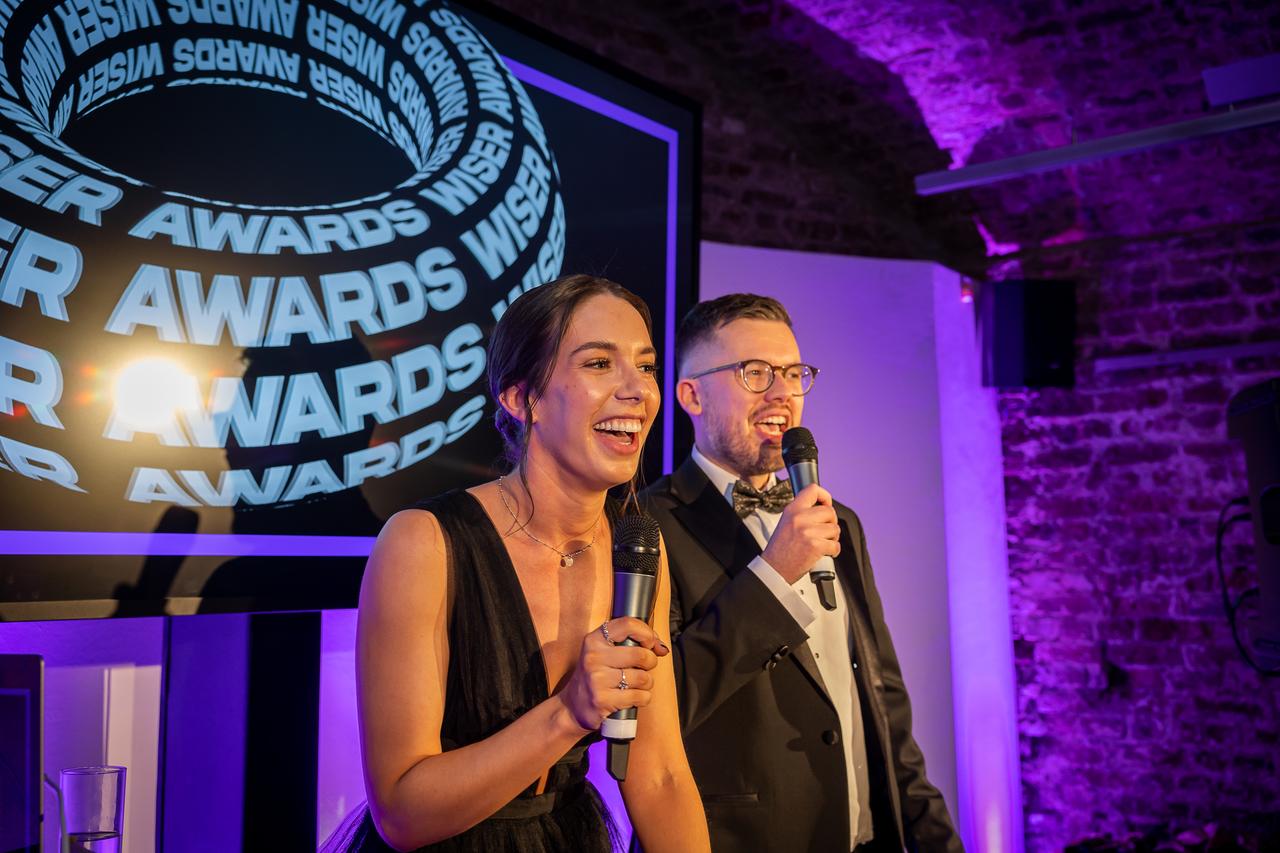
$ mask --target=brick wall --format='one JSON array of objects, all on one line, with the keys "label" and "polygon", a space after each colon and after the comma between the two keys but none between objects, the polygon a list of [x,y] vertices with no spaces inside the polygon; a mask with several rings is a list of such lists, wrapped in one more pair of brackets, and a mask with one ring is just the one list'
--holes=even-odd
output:
[{"label": "brick wall", "polygon": [[[1265,2],[1212,3],[906,0],[853,4],[842,0],[614,2],[501,0],[499,5],[704,104],[702,236],[724,242],[861,255],[931,258],[975,276],[1071,277],[1080,283],[1076,389],[1002,394],[1010,562],[1028,850],[1054,850],[1083,837],[1169,824],[1181,829],[1214,820],[1244,825],[1280,810],[1280,680],[1263,680],[1239,661],[1225,622],[1213,567],[1213,532],[1220,505],[1245,491],[1242,453],[1225,438],[1225,403],[1234,391],[1280,373],[1280,356],[1122,372],[1098,371],[1098,357],[1280,339],[1280,142],[1272,126],[930,199],[915,197],[911,177],[955,163],[975,163],[1203,114],[1200,69],[1274,51],[1280,42],[1280,8]],[[1249,532],[1241,527],[1229,538],[1228,567],[1251,564]],[[1231,574],[1235,594],[1254,582],[1250,569]]]},{"label": "brick wall", "polygon": [[[1105,833],[1121,836],[1162,824],[1185,830],[1215,821],[1247,829],[1261,825],[1280,808],[1280,680],[1255,675],[1237,654],[1226,622],[1214,566],[1214,535],[1221,506],[1246,492],[1243,452],[1226,438],[1225,407],[1232,393],[1280,373],[1280,355],[1125,371],[1098,371],[1094,359],[1113,354],[1277,339],[1280,267],[1274,231],[1260,228],[1137,243],[1091,243],[1019,264],[1025,274],[1075,275],[1081,283],[1078,387],[1001,394],[1013,621],[1028,850],[1055,850],[1070,841]],[[1240,525],[1227,537],[1226,561],[1233,598],[1257,581],[1252,566],[1252,531]]]},{"label": "brick wall", "polygon": [[945,168],[951,159],[938,148],[921,121],[919,110],[897,76],[821,25],[782,2],[733,3],[722,0],[647,3],[634,0],[603,4],[580,0],[539,3],[528,0],[501,0],[494,4],[701,103],[704,111],[702,161],[702,237],[717,241],[803,250],[903,257],[979,258],[983,250],[963,198],[916,199],[911,179],[919,172]]}]

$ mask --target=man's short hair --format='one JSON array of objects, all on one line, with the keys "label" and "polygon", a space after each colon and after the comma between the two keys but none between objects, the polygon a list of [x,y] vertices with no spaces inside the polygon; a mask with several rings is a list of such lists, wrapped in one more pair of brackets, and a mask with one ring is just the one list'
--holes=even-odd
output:
[{"label": "man's short hair", "polygon": [[714,336],[717,331],[733,321],[741,319],[751,319],[783,322],[790,328],[792,323],[787,311],[780,302],[773,298],[754,294],[741,293],[727,295],[696,304],[684,317],[678,329],[676,351],[676,367],[680,375],[684,374],[686,358],[694,349]]}]

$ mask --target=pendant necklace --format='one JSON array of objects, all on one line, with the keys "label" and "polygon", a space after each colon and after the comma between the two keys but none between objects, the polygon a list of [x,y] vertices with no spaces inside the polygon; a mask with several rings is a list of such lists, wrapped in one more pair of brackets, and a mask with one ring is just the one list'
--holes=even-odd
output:
[{"label": "pendant necklace", "polygon": [[595,524],[591,539],[585,546],[571,552],[566,552],[536,537],[525,525],[521,525],[515,512],[508,501],[504,481],[505,477],[500,476],[498,482],[500,497],[504,507],[508,512],[514,524],[518,526],[531,540],[557,553],[560,557],[560,567],[565,568],[573,566],[575,558],[590,549],[594,544],[598,530],[599,518]]}]

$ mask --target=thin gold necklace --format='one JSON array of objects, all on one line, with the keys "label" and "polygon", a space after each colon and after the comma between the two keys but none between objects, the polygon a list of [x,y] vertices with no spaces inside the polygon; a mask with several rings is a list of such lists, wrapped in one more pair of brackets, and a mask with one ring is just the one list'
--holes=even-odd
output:
[{"label": "thin gold necklace", "polygon": [[507,492],[504,485],[505,476],[500,476],[498,482],[500,498],[504,507],[508,512],[514,524],[533,541],[557,553],[560,557],[560,567],[565,568],[571,567],[574,563],[574,559],[591,548],[596,540],[599,524],[599,517],[593,527],[592,539],[583,547],[571,552],[565,552],[535,536],[528,528],[520,523],[515,512],[507,500]]}]

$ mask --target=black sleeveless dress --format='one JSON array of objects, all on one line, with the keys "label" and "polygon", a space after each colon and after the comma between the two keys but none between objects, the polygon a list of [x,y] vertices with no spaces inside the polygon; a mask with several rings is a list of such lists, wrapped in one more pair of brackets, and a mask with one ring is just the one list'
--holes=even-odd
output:
[{"label": "black sleeveless dress", "polygon": [[[441,736],[445,752],[477,742],[501,730],[549,696],[548,679],[535,628],[514,567],[499,535],[479,501],[463,490],[454,490],[416,505],[433,513],[445,535],[449,566],[450,620],[448,629],[450,653]],[[465,832],[420,850],[448,853],[610,853],[617,831],[597,791],[585,777],[588,767],[587,746],[601,738],[596,732],[583,739],[551,768],[543,794],[536,794],[536,782],[494,815]],[[355,825],[334,835],[324,848],[357,851],[389,851],[377,833],[366,807]],[[616,516],[618,505],[611,499],[607,508],[611,523]]]}]

